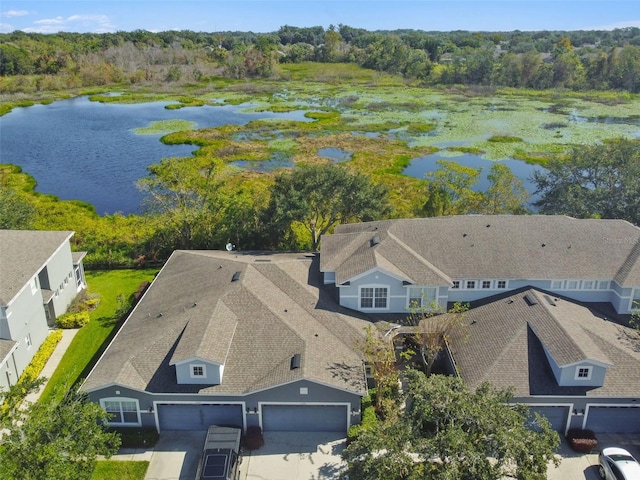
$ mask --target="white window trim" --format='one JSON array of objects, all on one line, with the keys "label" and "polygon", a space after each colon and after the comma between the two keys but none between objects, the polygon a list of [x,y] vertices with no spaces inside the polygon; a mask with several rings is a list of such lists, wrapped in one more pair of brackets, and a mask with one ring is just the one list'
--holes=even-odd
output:
[{"label": "white window trim", "polygon": [[[493,286],[494,284],[492,280],[484,279],[479,281],[479,288],[482,290],[489,290],[493,289]],[[484,285],[487,281],[489,285],[486,288]]]},{"label": "white window trim", "polygon": [[[372,311],[375,310],[390,310],[390,285],[374,284],[368,284],[366,285],[360,285],[358,292],[358,305],[360,310]],[[362,290],[366,288],[373,288],[373,303],[371,307],[362,307]],[[386,300],[386,307],[375,307],[376,289],[382,289],[382,288],[386,289],[387,293]]]},{"label": "white window trim", "polygon": [[[189,370],[191,379],[192,378],[206,378],[207,376],[206,365],[204,364],[189,364]],[[196,367],[201,367],[202,369],[203,374],[201,375],[195,375],[194,371]]]},{"label": "white window trim", "polygon": [[106,411],[105,404],[107,402],[118,402],[120,405],[120,412],[122,419],[124,416],[122,410],[122,402],[135,402],[136,410],[137,422],[113,422],[109,421],[109,425],[116,426],[141,426],[140,408],[138,399],[133,398],[121,397],[111,397],[107,398],[101,398],[99,402],[101,407]]},{"label": "white window trim", "polygon": [[[502,279],[497,279],[499,280],[495,280],[495,289],[503,290],[504,289],[508,289],[508,280]],[[500,282],[504,282],[504,287],[500,287],[499,284]]]},{"label": "white window trim", "polygon": [[[473,279],[469,279],[464,281],[464,289],[467,290],[478,290],[479,280]],[[474,282],[474,286],[473,287],[469,287],[468,284],[468,282]]]},{"label": "white window trim", "polygon": [[[463,281],[461,280],[452,280],[452,286],[449,288],[452,290],[460,290],[462,289]],[[458,285],[456,288],[455,284],[457,281]]]},{"label": "white window trim", "polygon": [[[591,380],[592,375],[593,371],[593,367],[591,366],[577,366],[575,371],[575,375],[574,380],[581,381],[586,381]],[[588,371],[588,376],[584,377],[579,376],[580,371],[585,369]]]},{"label": "white window trim", "polygon": [[37,277],[38,276],[34,277],[30,280],[30,286],[32,295],[36,294],[38,290],[38,281]]},{"label": "white window trim", "polygon": [[[567,279],[565,283],[565,289],[568,290],[579,290],[580,288],[581,283],[580,280],[574,279]],[[571,283],[575,283],[575,286],[573,287],[570,286]]]}]

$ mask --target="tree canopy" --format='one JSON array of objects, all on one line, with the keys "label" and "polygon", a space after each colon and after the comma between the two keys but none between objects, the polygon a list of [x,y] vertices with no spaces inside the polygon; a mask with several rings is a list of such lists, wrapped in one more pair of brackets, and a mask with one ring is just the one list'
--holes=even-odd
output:
[{"label": "tree canopy", "polygon": [[390,211],[386,185],[373,183],[365,174],[351,173],[342,167],[332,164],[297,166],[290,172],[278,174],[271,189],[271,199],[267,214],[272,226],[272,233],[285,235],[295,221],[303,225],[310,235],[313,250],[318,249],[321,235],[328,232],[337,224],[352,221],[368,221],[384,218]]},{"label": "tree canopy", "polygon": [[[13,394],[12,390],[25,388],[24,384],[17,384],[5,396],[5,402],[0,410],[0,426],[2,433],[0,440],[0,479],[14,480],[19,479],[90,479],[96,463],[98,455],[110,456],[116,452],[120,444],[120,439],[117,433],[108,433],[103,426],[107,420],[107,414],[99,405],[87,401],[87,396],[73,389],[60,401],[29,403],[25,405],[11,400],[23,396]],[[38,385],[33,383],[30,388]]]},{"label": "tree canopy", "polygon": [[[532,419],[527,406],[508,404],[512,397],[510,390],[498,390],[485,383],[474,391],[469,391],[460,378],[438,375],[427,377],[414,369],[406,373],[407,384],[404,408],[398,408],[396,418],[389,418],[368,430],[363,430],[356,440],[345,449],[342,456],[349,466],[347,472],[350,480],[386,480],[391,478],[401,480],[433,479],[442,480],[498,480],[506,478],[516,478],[520,480],[545,480],[549,462],[558,462],[554,454],[559,445],[559,437],[547,420],[537,415]],[[535,423],[536,429],[529,428]]]},{"label": "tree canopy", "polygon": [[540,198],[534,204],[543,214],[563,214],[579,218],[621,218],[636,224],[640,222],[640,140],[618,139],[604,144],[576,146],[567,159],[552,159],[546,166],[547,172],[536,171],[533,176]]}]

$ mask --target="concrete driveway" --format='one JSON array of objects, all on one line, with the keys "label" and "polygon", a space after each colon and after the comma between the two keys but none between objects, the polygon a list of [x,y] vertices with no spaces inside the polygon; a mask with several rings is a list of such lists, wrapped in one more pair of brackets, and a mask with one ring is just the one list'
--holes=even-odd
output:
[{"label": "concrete driveway", "polygon": [[194,480],[198,464],[202,453],[206,432],[174,431],[161,432],[159,440],[154,448],[146,475],[144,480]]},{"label": "concrete driveway", "polygon": [[586,454],[580,454],[572,451],[563,439],[560,451],[562,461],[558,469],[550,465],[547,476],[548,480],[599,480],[598,467],[598,454],[604,448],[612,446],[616,446],[627,449],[635,458],[640,460],[640,435],[597,434],[598,442],[597,449],[594,453]]},{"label": "concrete driveway", "polygon": [[268,432],[264,434],[265,445],[256,451],[245,451],[243,462],[240,467],[240,480],[313,480],[336,479],[343,470],[345,466],[340,456],[346,445],[346,439],[338,433],[316,432]]},{"label": "concrete driveway", "polygon": [[[240,480],[312,480],[335,479],[344,467],[340,455],[346,444],[346,440],[342,435],[322,432],[302,433],[294,432],[264,433],[265,445],[258,450],[243,452],[243,459],[240,465]],[[123,452],[115,457],[124,460],[148,460],[150,463],[144,480],[194,480],[202,452],[206,432],[167,431],[161,433],[158,442],[152,451],[140,452]]]}]

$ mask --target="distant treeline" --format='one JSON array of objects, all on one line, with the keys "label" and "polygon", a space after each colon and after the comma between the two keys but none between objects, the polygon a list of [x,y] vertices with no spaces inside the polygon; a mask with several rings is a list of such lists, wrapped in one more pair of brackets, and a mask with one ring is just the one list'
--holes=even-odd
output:
[{"label": "distant treeline", "polygon": [[131,84],[192,83],[219,76],[238,79],[279,77],[278,63],[326,62],[331,63],[346,62],[420,81],[427,85],[461,84],[545,89],[549,88],[625,90],[634,93],[640,92],[640,28],[632,27],[607,31],[470,32],[466,31],[430,32],[413,30],[371,31],[339,25],[326,29],[320,26],[305,28],[284,26],[274,33],[169,31],[157,33],[140,31],[93,34],[64,33],[46,34],[16,32],[0,35],[0,93],[15,93],[125,83]]}]

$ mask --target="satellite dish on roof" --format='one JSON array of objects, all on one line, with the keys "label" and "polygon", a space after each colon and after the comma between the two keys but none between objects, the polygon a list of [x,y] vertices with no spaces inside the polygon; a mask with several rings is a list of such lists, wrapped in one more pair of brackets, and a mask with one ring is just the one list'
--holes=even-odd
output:
[{"label": "satellite dish on roof", "polygon": [[235,246],[231,243],[229,243],[231,242],[227,243],[225,247],[227,251],[231,251],[233,250]]}]

